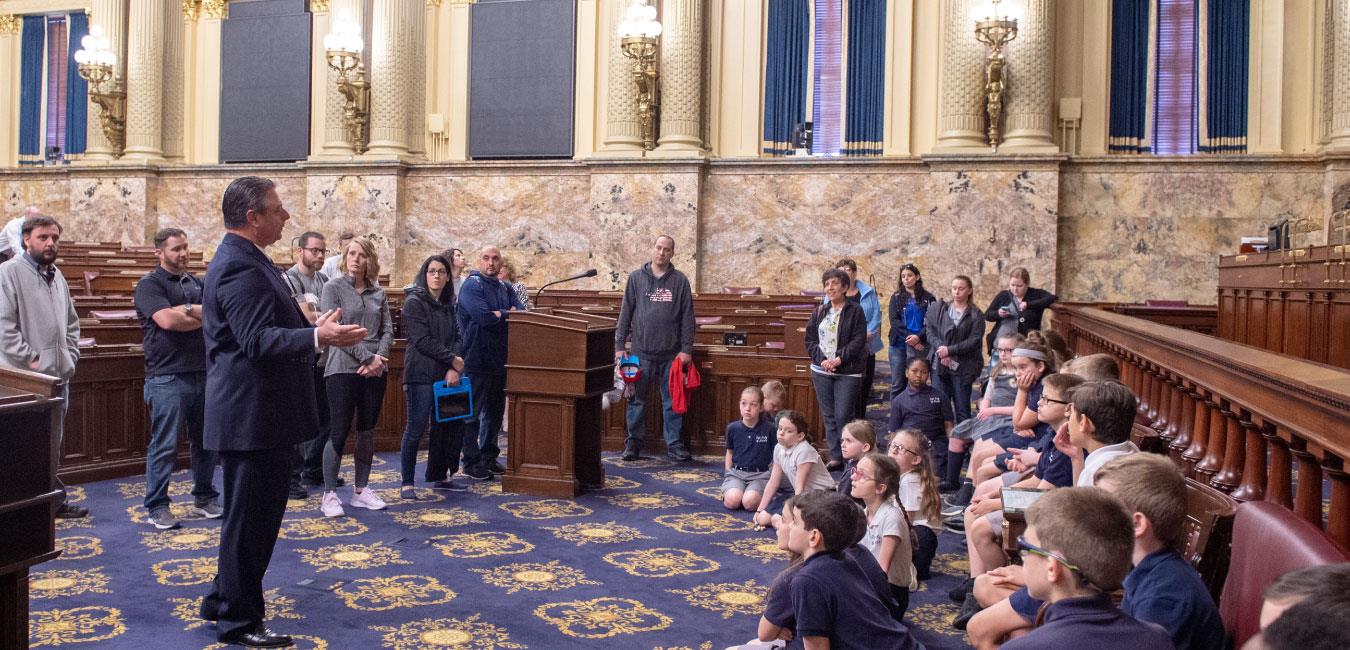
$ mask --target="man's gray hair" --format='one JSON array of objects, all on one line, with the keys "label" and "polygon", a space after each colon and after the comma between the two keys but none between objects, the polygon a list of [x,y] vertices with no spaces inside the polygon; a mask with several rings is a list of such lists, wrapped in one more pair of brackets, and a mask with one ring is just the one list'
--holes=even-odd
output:
[{"label": "man's gray hair", "polygon": [[275,189],[275,183],[269,179],[253,176],[245,176],[237,179],[230,184],[225,191],[222,202],[223,223],[226,229],[237,229],[246,225],[246,213],[250,210],[261,214],[265,209],[264,199],[268,191]]}]

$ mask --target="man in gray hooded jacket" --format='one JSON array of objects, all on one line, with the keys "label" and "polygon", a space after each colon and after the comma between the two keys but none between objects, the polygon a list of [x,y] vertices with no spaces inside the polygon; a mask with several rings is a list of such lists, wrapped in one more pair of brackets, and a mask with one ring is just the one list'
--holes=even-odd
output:
[{"label": "man in gray hooded jacket", "polygon": [[623,458],[630,461],[638,458],[645,436],[645,403],[653,381],[659,386],[662,401],[664,437],[668,455],[672,460],[685,461],[692,458],[681,439],[682,415],[673,411],[669,383],[669,375],[672,361],[688,365],[692,360],[695,324],[690,284],[686,276],[671,264],[675,246],[673,238],[661,234],[654,243],[651,262],[630,273],[625,289],[615,340],[616,360],[622,355],[631,334],[632,352],[640,359],[640,377],[626,408],[627,436]]},{"label": "man in gray hooded jacket", "polygon": [[[68,399],[69,382],[73,375],[80,354],[78,344],[80,330],[79,319],[65,279],[55,266],[61,232],[60,224],[49,217],[39,215],[26,218],[21,230],[24,253],[0,265],[0,365],[23,370],[29,370],[56,377],[61,381],[59,392],[63,400],[56,433],[56,449],[59,454]],[[87,515],[87,509],[64,502],[55,512],[58,518],[78,518]],[[57,478],[57,487],[65,488]]]}]

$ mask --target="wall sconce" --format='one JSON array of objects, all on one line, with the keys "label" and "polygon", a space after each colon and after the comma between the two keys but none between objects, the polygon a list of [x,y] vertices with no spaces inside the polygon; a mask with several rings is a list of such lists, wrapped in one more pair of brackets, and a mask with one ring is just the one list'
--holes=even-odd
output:
[{"label": "wall sconce", "polygon": [[355,152],[359,154],[366,152],[368,140],[370,88],[361,59],[364,46],[359,27],[349,10],[342,10],[334,20],[333,31],[323,38],[328,66],[339,74],[335,84],[345,100],[344,111],[344,128]]},{"label": "wall sconce", "polygon": [[657,40],[663,28],[656,19],[657,9],[647,4],[647,0],[632,0],[618,29],[618,35],[621,39],[621,47],[624,55],[634,60],[633,74],[638,90],[638,112],[641,128],[644,150],[650,151],[656,147],[656,126],[659,98],[658,77],[655,62]]},{"label": "wall sconce", "polygon": [[993,0],[989,4],[980,9],[977,15],[984,17],[976,21],[975,33],[978,40],[989,47],[990,51],[986,58],[984,94],[988,125],[987,135],[990,146],[995,152],[1002,138],[1001,123],[1003,112],[1003,99],[1006,87],[1004,69],[1006,62],[1002,49],[1017,37],[1018,29],[1018,21],[1014,13],[1018,7],[1010,6],[1006,12],[1000,5],[1000,0]]},{"label": "wall sconce", "polygon": [[126,94],[120,77],[115,72],[116,54],[111,49],[111,44],[102,25],[90,25],[89,33],[81,39],[81,49],[74,54],[80,76],[90,84],[89,98],[99,106],[101,124],[104,135],[114,150],[116,156],[120,156],[125,147],[125,124]]}]

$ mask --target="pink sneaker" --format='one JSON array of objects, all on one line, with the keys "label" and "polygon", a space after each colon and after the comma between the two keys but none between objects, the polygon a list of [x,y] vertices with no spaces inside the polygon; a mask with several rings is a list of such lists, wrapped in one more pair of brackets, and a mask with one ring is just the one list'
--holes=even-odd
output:
[{"label": "pink sneaker", "polygon": [[368,488],[355,491],[349,503],[354,507],[366,508],[373,510],[381,510],[386,508],[387,504],[377,496],[373,489]]},{"label": "pink sneaker", "polygon": [[321,502],[321,510],[324,516],[330,518],[342,516],[345,514],[344,510],[341,505],[340,501],[335,492],[324,492]]}]

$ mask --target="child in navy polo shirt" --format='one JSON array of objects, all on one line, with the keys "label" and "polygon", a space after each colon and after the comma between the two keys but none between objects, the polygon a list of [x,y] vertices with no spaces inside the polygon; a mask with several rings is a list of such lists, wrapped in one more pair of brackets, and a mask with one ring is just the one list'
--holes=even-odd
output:
[{"label": "child in navy polo shirt", "polygon": [[849,498],[836,492],[813,492],[797,499],[797,517],[789,528],[789,546],[802,549],[803,563],[792,577],[789,589],[797,636],[807,648],[827,647],[833,649],[906,650],[922,648],[905,627],[891,616],[886,603],[878,595],[872,578],[847,550],[854,542],[858,528],[859,511]]},{"label": "child in navy polo shirt", "polygon": [[1134,543],[1134,526],[1130,514],[1118,499],[1103,490],[1092,488],[1055,489],[1039,498],[1027,511],[1027,530],[1017,541],[1023,561],[1023,573],[1030,595],[1047,603],[1039,614],[1040,626],[1026,634],[1001,646],[1006,650],[1064,650],[1091,647],[1095,650],[1123,650],[1173,648],[1172,640],[1165,631],[1130,617],[1112,604],[1111,592],[1120,587],[1129,569]]},{"label": "child in navy polo shirt", "polygon": [[728,424],[726,430],[725,478],[722,487],[724,506],[728,509],[756,510],[763,496],[764,488],[769,479],[776,431],[774,423],[761,417],[763,395],[759,387],[749,386],[742,391],[739,404],[741,419]]},{"label": "child in navy polo shirt", "polygon": [[1029,448],[1054,432],[1041,425],[1037,414],[1042,390],[1042,379],[1055,373],[1056,369],[1053,355],[1048,349],[1030,342],[1025,342],[1013,350],[1009,361],[1015,372],[1014,383],[1017,389],[1013,407],[1012,425],[996,431],[983,440],[977,441],[972,449],[968,474],[976,485],[1009,469],[1006,464],[1006,451]]},{"label": "child in navy polo shirt", "polygon": [[[906,362],[906,379],[908,383],[906,389],[898,393],[891,403],[888,430],[892,432],[909,428],[916,429],[924,433],[931,443],[935,475],[944,476],[947,459],[947,437],[953,427],[954,417],[951,402],[945,399],[940,392],[929,384],[931,366],[928,360],[922,357],[913,357]],[[958,458],[951,462],[959,462]]]},{"label": "child in navy polo shirt", "polygon": [[762,417],[772,422],[777,422],[777,413],[785,407],[786,389],[780,380],[771,380],[766,382],[761,386],[762,398]]}]

